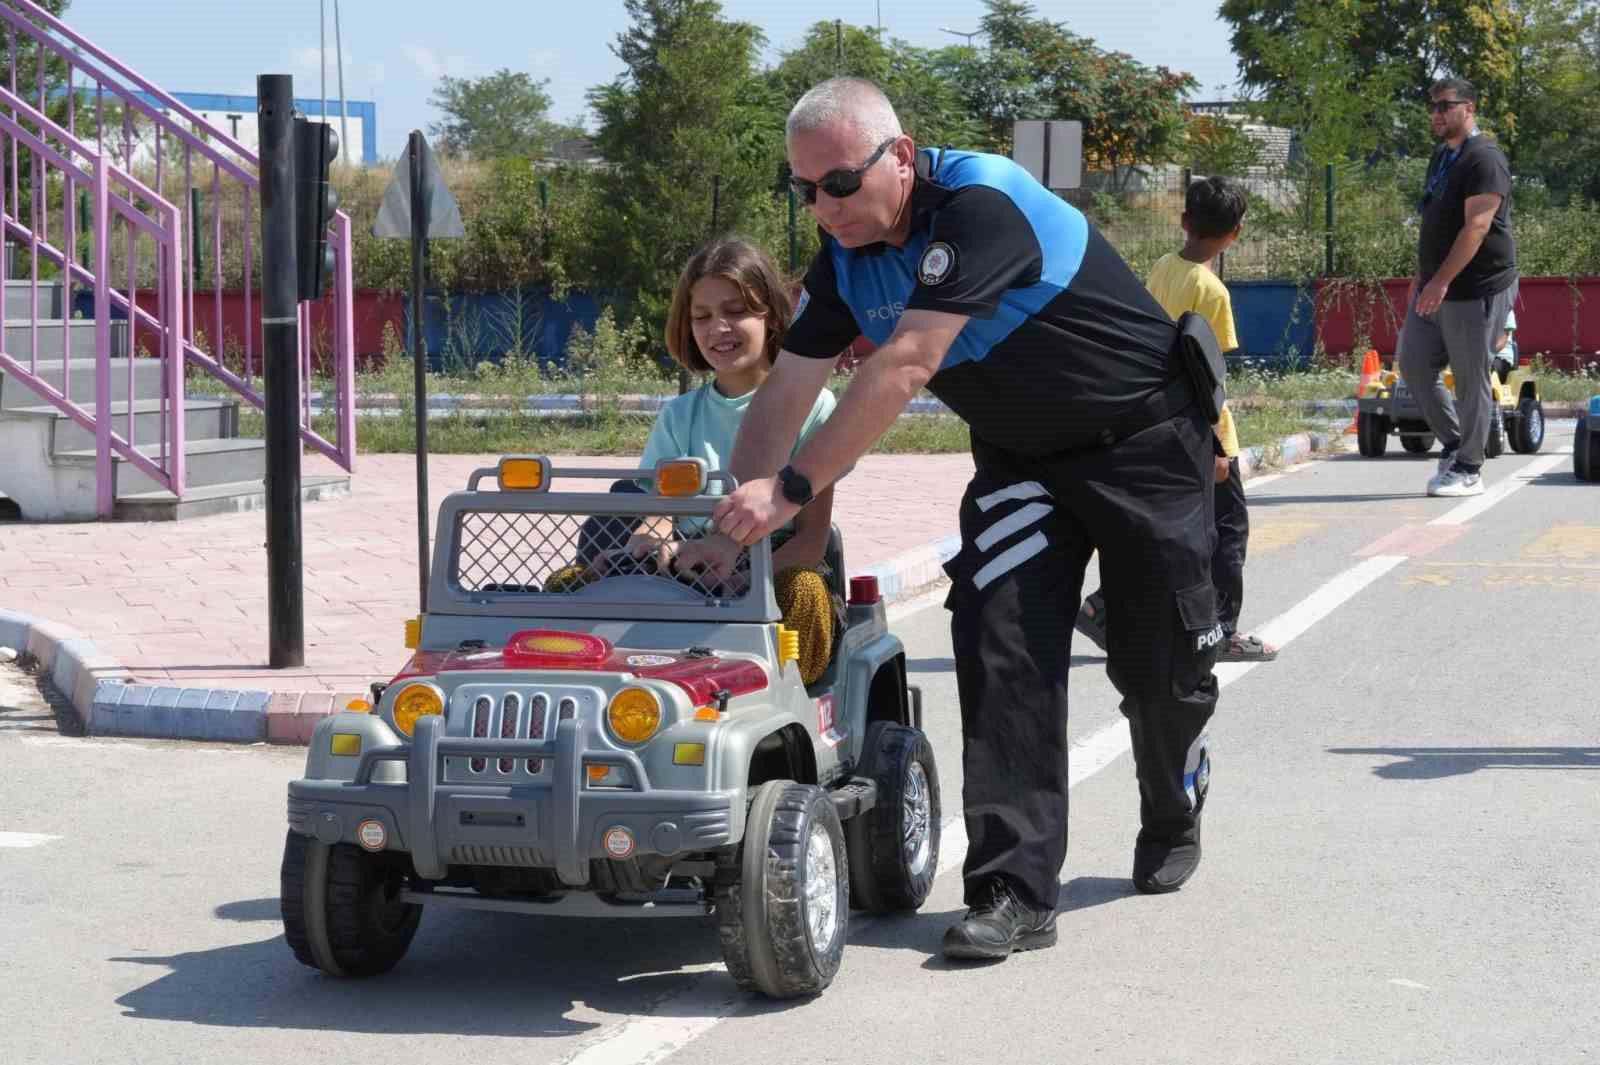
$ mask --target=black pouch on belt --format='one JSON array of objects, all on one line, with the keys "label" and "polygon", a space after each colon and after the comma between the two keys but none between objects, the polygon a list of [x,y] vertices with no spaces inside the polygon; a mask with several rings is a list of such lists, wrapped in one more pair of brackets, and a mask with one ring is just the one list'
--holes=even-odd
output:
[{"label": "black pouch on belt", "polygon": [[1218,422],[1226,398],[1225,389],[1226,370],[1225,361],[1218,342],[1206,319],[1198,313],[1190,311],[1182,314],[1178,320],[1178,332],[1173,354],[1184,372],[1188,374],[1201,408],[1208,422]]}]

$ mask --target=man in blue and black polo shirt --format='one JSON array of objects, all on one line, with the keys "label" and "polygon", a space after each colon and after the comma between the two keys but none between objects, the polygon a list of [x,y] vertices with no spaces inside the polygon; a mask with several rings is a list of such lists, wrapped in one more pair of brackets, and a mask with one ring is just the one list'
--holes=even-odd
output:
[{"label": "man in blue and black polo shirt", "polygon": [[[946,567],[963,732],[967,915],[945,935],[945,952],[954,957],[994,957],[1054,943],[1058,882],[1067,842],[1067,693],[1070,638],[1088,558],[1097,548],[1108,609],[1108,668],[1129,721],[1142,799],[1132,876],[1141,892],[1174,891],[1192,874],[1200,858],[1200,816],[1209,768],[1204,731],[1219,691],[1211,671],[1220,637],[1211,579],[1213,434],[1175,357],[1176,327],[1106,240],[1075,210],[1002,156],[914,148],[884,95],[869,82],[837,78],[808,91],[788,117],[787,146],[794,182],[822,229],[823,240],[777,365],[752,402],[731,463],[743,485],[718,508],[721,530],[744,544],[778,527],[865,454],[924,385],[970,424],[976,471],[960,509],[961,551]],[[834,415],[784,467],[801,422],[840,353],[860,333],[879,345],[847,389]]]}]

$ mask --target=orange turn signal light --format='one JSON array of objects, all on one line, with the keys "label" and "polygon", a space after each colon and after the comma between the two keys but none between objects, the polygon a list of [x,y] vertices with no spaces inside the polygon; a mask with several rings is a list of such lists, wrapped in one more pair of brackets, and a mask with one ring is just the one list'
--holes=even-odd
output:
[{"label": "orange turn signal light", "polygon": [[549,483],[549,463],[547,459],[539,456],[507,456],[500,460],[498,468],[498,481],[502,491],[538,491],[546,489]]},{"label": "orange turn signal light", "polygon": [[664,460],[656,466],[655,481],[658,494],[667,497],[688,497],[700,494],[704,491],[707,481],[707,470],[703,459],[684,459]]}]

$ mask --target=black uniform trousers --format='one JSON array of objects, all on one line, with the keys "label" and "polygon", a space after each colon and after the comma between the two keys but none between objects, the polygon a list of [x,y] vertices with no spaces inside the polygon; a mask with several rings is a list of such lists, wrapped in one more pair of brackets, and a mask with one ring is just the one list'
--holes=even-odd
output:
[{"label": "black uniform trousers", "polygon": [[946,567],[953,584],[948,597],[963,730],[964,811],[969,847],[964,869],[967,903],[973,903],[986,880],[999,875],[1030,908],[1054,910],[1068,841],[1067,701],[1070,642],[1088,558],[1098,548],[1107,613],[1108,671],[1129,722],[1140,793],[1140,842],[1193,840],[1197,829],[1195,783],[1218,690],[1212,669],[1222,636],[1211,577],[1215,531],[1212,431],[1193,406],[1103,449],[1042,458],[1015,456],[972,438],[976,472],[960,507],[961,549]]},{"label": "black uniform trousers", "polygon": [[1243,577],[1247,551],[1249,528],[1247,505],[1238,457],[1229,460],[1229,478],[1215,485],[1214,504],[1217,533],[1217,543],[1212,562],[1212,579],[1217,592],[1218,616],[1226,634],[1231,635],[1236,629],[1242,606],[1244,584]]}]

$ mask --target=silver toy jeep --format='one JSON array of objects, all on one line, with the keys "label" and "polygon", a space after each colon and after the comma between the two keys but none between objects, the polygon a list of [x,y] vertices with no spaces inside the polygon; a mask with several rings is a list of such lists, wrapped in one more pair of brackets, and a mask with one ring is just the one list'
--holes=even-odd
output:
[{"label": "silver toy jeep", "polygon": [[[820,992],[840,965],[851,906],[872,911],[915,910],[927,896],[937,867],[941,803],[933,753],[921,728],[920,692],[906,684],[904,647],[886,628],[884,607],[870,579],[854,581],[826,674],[808,688],[800,678],[796,634],[784,628],[774,598],[769,541],[745,549],[731,577],[661,572],[626,553],[627,539],[643,521],[683,539],[705,534],[715,502],[707,482],[733,480],[695,460],[664,462],[654,470],[553,469],[545,458],[516,456],[477,472],[440,506],[426,612],[407,628],[414,655],[395,679],[316,726],[303,779],[290,783],[281,906],[287,941],[300,962],[352,978],[385,972],[405,955],[425,905],[520,911],[528,914],[632,917],[714,913],[726,966],[740,986],[779,998]],[[835,529],[827,559],[841,602],[843,562]],[[560,491],[562,483],[620,477],[611,490]]]}]

